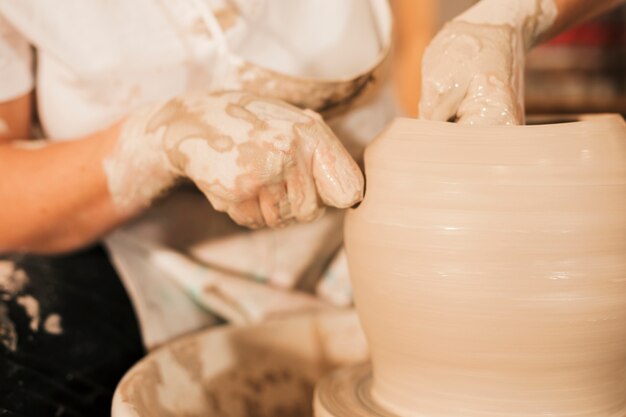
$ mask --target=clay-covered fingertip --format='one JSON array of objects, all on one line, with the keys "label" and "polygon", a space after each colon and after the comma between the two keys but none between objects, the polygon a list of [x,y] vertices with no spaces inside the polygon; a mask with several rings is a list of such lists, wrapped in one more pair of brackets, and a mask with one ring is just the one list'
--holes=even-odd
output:
[{"label": "clay-covered fingertip", "polygon": [[362,201],[363,197],[363,189],[361,188],[350,193],[346,193],[345,191],[338,195],[332,197],[328,196],[326,198],[322,197],[323,200],[326,205],[334,207],[341,209],[346,209],[358,204]]},{"label": "clay-covered fingertip", "polygon": [[361,202],[364,196],[364,178],[360,170],[358,170],[357,178],[345,182],[337,187],[333,196],[335,198],[324,199],[324,202],[328,205],[343,209],[349,208]]}]

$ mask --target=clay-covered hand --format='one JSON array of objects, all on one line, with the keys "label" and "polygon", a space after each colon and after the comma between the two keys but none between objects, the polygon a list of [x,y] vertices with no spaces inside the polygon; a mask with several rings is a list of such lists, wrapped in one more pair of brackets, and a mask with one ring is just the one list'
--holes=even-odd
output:
[{"label": "clay-covered hand", "polygon": [[483,0],[448,24],[438,33],[425,51],[422,72],[422,94],[420,104],[420,118],[443,121],[449,120],[476,125],[521,124],[524,120],[523,93],[524,54],[552,24],[556,15],[556,7],[553,0]]},{"label": "clay-covered hand", "polygon": [[357,165],[337,138],[317,113],[299,109],[279,100],[260,97],[246,92],[225,92],[212,94],[188,94],[138,111],[125,122],[116,151],[105,163],[111,196],[119,206],[145,205],[182,177],[191,179],[206,196],[216,210],[226,212],[239,224],[255,228],[264,226],[277,227],[293,221],[311,221],[322,213],[324,204],[341,208],[349,207],[361,200],[363,193],[363,176]]}]

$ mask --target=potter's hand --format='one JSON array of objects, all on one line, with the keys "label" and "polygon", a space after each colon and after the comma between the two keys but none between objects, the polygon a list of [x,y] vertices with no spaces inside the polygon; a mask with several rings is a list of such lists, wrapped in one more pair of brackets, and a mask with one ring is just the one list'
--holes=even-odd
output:
[{"label": "potter's hand", "polygon": [[516,31],[505,27],[477,25],[464,22],[450,22],[440,31],[426,50],[423,61],[422,95],[420,105],[420,116],[426,119],[444,121],[451,119],[465,124],[521,124],[523,120],[523,104],[520,97],[523,56]]},{"label": "potter's hand", "polygon": [[556,17],[556,7],[553,0],[483,0],[445,26],[436,36],[428,47],[423,58],[422,95],[420,105],[421,118],[443,121],[451,119],[466,124],[486,125],[523,123],[524,114],[523,103],[523,78],[524,54],[551,25]]},{"label": "potter's hand", "polygon": [[206,196],[216,210],[226,212],[239,224],[251,227],[280,226],[293,220],[310,221],[318,217],[323,210],[321,203],[342,208],[351,206],[363,197],[363,177],[358,167],[337,138],[316,113],[299,109],[278,100],[265,98],[242,92],[227,93],[186,95],[142,110],[131,116],[125,123],[116,152],[105,162],[110,190],[115,202],[122,206],[145,204],[161,193],[179,177],[190,178]]}]

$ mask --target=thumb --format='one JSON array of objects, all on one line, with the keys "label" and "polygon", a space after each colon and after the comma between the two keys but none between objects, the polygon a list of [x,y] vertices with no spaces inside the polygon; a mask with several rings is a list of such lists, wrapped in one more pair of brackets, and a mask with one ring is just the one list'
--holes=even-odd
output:
[{"label": "thumb", "polygon": [[315,123],[315,127],[311,133],[317,136],[318,145],[314,151],[312,163],[312,173],[319,196],[326,205],[342,208],[350,207],[362,200],[364,189],[364,181],[363,174],[354,160],[328,126],[323,123]]}]

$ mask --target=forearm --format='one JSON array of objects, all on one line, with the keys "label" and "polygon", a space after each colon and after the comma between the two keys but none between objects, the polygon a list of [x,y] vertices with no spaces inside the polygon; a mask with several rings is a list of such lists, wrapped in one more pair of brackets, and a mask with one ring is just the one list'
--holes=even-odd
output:
[{"label": "forearm", "polygon": [[558,12],[555,22],[541,38],[548,39],[573,26],[583,21],[593,18],[610,9],[624,2],[624,0],[555,0]]},{"label": "forearm", "polygon": [[132,216],[137,209],[120,210],[112,203],[102,162],[115,146],[120,126],[116,125],[104,131],[79,140],[50,144],[33,150],[14,144],[0,145],[0,165],[2,169],[0,187],[0,252],[18,251],[48,253],[72,250],[91,242]]},{"label": "forearm", "polygon": [[455,20],[478,24],[495,25],[504,25],[521,31],[522,38],[525,49],[530,49],[538,43],[554,36],[574,25],[597,15],[623,2],[625,0],[516,0],[512,1],[492,0],[482,0],[467,11],[458,16]]}]

